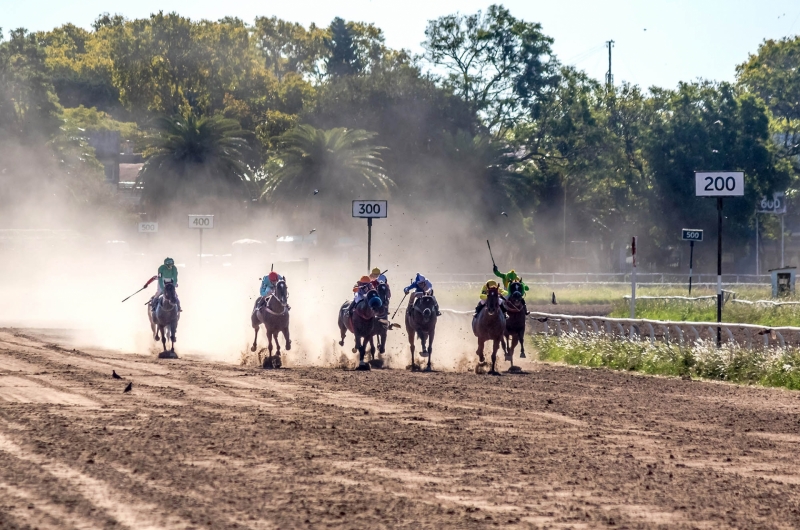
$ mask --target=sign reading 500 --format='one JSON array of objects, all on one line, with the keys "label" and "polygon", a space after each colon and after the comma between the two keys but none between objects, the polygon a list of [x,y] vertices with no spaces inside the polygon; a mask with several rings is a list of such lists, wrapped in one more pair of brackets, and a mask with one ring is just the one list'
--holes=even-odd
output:
[{"label": "sign reading 500", "polygon": [[354,200],[352,204],[352,216],[358,218],[386,218],[388,214],[388,201],[384,200]]},{"label": "sign reading 500", "polygon": [[194,229],[214,229],[214,215],[188,215],[189,224],[189,228]]}]

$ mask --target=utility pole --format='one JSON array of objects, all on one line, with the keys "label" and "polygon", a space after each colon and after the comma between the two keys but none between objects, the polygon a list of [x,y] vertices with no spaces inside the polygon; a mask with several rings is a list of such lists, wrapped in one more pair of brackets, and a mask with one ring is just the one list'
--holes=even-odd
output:
[{"label": "utility pole", "polygon": [[612,48],[615,42],[616,41],[610,40],[606,42],[608,49],[608,70],[606,76],[606,83],[608,88],[613,87],[612,62]]}]

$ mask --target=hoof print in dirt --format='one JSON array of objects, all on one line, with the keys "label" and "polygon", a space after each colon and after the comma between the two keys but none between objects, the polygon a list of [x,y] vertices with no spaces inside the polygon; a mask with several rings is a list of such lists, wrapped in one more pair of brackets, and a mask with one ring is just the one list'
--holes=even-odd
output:
[{"label": "hoof print in dirt", "polygon": [[371,369],[370,365],[367,363],[361,363],[354,369],[357,371],[370,371]]},{"label": "hoof print in dirt", "polygon": [[476,365],[475,369],[475,373],[479,375],[483,375],[487,373],[487,368],[488,364],[484,362]]},{"label": "hoof print in dirt", "polygon": [[371,368],[376,369],[382,369],[384,366],[384,360],[382,359],[371,359],[368,364]]},{"label": "hoof print in dirt", "polygon": [[281,357],[276,355],[271,356],[266,356],[263,361],[262,367],[265,369],[277,369],[281,368],[282,364]]},{"label": "hoof print in dirt", "polygon": [[178,355],[173,351],[164,351],[160,353],[159,352],[158,357],[160,359],[178,359]]}]

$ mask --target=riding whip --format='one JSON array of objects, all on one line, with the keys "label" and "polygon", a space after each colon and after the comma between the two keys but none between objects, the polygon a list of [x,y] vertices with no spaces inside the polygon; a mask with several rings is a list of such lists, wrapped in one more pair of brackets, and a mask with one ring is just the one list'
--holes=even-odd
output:
[{"label": "riding whip", "polygon": [[399,310],[408,294],[406,291],[403,298],[392,316],[392,321]]},{"label": "riding whip", "polygon": [[121,301],[124,302],[136,294],[137,294],[143,290],[147,288],[147,286],[144,287],[138,290],[134,293],[126,298]]},{"label": "riding whip", "polygon": [[495,260],[494,260],[489,240],[487,240],[487,244],[493,264],[494,267],[496,268]]}]

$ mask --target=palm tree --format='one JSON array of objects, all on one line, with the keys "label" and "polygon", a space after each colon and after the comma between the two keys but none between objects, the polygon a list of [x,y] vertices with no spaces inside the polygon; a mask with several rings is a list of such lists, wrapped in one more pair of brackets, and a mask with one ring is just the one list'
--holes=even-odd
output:
[{"label": "palm tree", "polygon": [[237,121],[216,116],[205,117],[189,116],[164,117],[157,120],[145,154],[146,161],[138,177],[137,186],[142,189],[142,201],[151,210],[159,211],[169,202],[180,198],[190,200],[210,196],[248,197],[254,195],[255,189],[252,176],[255,163],[255,153],[251,147],[250,134],[242,129]]},{"label": "palm tree", "polygon": [[349,201],[355,199],[370,199],[384,197],[395,183],[385,175],[380,154],[384,147],[376,146],[372,141],[376,133],[363,130],[336,128],[328,130],[318,129],[310,125],[299,125],[277,138],[278,153],[272,171],[268,170],[264,180],[262,197],[265,201],[278,205],[304,206],[307,213],[316,192],[320,193],[316,212],[334,224],[349,210]]}]

